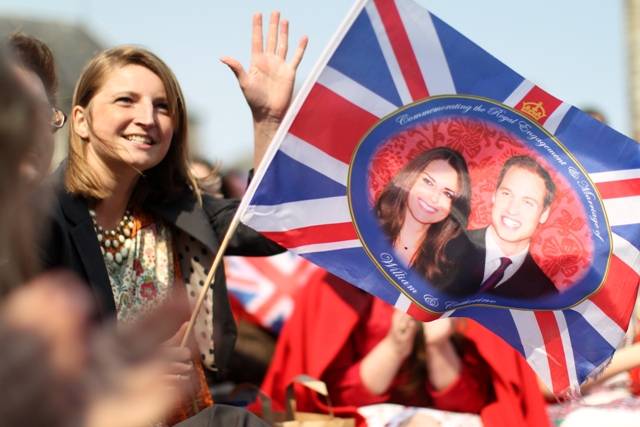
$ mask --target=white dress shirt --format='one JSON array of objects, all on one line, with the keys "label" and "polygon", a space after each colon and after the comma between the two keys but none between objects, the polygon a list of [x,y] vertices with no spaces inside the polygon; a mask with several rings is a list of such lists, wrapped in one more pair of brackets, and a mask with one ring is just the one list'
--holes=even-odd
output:
[{"label": "white dress shirt", "polygon": [[492,273],[498,269],[501,263],[500,258],[504,257],[509,258],[512,262],[505,270],[503,277],[495,286],[496,287],[503,283],[514,275],[522,265],[526,257],[529,250],[529,245],[522,251],[516,254],[509,256],[505,255],[499,247],[497,241],[497,236],[495,236],[495,232],[491,226],[489,226],[485,234],[485,247],[486,251],[485,258],[483,279],[481,283],[484,283]]}]

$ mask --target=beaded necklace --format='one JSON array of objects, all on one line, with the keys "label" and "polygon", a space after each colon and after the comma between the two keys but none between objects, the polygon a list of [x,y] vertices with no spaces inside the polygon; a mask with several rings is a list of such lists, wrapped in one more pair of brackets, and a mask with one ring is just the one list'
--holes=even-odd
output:
[{"label": "beaded necklace", "polygon": [[126,210],[123,217],[114,230],[106,230],[97,223],[95,210],[89,208],[89,211],[101,250],[104,256],[110,261],[114,261],[120,265],[131,253],[133,243],[132,238],[134,227],[133,218],[130,211]]}]

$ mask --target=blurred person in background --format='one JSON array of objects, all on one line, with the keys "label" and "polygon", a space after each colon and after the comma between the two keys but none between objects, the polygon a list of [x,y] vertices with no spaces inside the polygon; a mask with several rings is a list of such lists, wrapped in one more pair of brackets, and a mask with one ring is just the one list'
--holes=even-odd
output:
[{"label": "blurred person in background", "polygon": [[[237,207],[237,201],[215,199],[201,192],[188,167],[187,112],[184,98],[174,75],[164,62],[151,52],[137,47],[121,46],[101,52],[89,62],[76,85],[70,117],[69,157],[56,174],[57,196],[47,241],[42,250],[44,268],[70,268],[91,286],[101,318],[108,319],[115,316],[120,324],[131,324],[161,304],[175,291],[193,303],[203,285],[208,270]],[[291,61],[287,64],[288,23],[272,13],[267,38],[263,44],[262,16],[254,16],[251,67],[246,72],[237,60],[222,58],[235,74],[253,115],[255,137],[254,166],[259,163],[290,102],[296,70],[306,48],[306,37],[300,41]],[[194,338],[200,354],[196,355],[174,342],[168,343],[174,357],[171,385],[193,389],[170,423],[186,418],[212,404],[203,373],[202,364],[220,372],[226,368],[237,332],[229,306],[222,265],[215,273],[215,286],[209,289],[194,328]],[[279,246],[241,224],[228,245],[227,253],[239,255],[269,255],[283,251]],[[185,323],[175,336],[184,334]]]},{"label": "blurred person in background", "polygon": [[[363,406],[387,403],[467,413],[460,426],[472,421],[488,427],[549,426],[543,397],[534,374],[519,354],[491,332],[472,321],[453,319],[442,319],[422,324],[375,297],[324,271],[318,271],[299,294],[293,314],[282,330],[271,365],[260,390],[272,399],[276,411],[284,408],[286,388],[297,375],[306,374],[326,382],[334,412],[338,416],[356,417],[359,426],[366,425],[367,412],[358,410]],[[326,412],[327,408],[316,396],[305,389],[296,389],[297,407],[299,411]],[[436,417],[408,411],[408,425],[439,425]],[[373,418],[379,422],[380,413],[374,413]],[[412,419],[414,413],[421,417]]]},{"label": "blurred person in background", "polygon": [[247,189],[248,179],[248,173],[239,169],[232,168],[222,174],[221,190],[225,197],[234,198],[242,198]]},{"label": "blurred person in background", "polygon": [[43,134],[38,138],[39,143],[29,151],[29,161],[24,167],[25,172],[34,179],[41,179],[49,173],[54,147],[53,133],[62,128],[66,121],[66,116],[62,110],[57,107],[57,99],[58,79],[56,74],[54,57],[49,47],[39,39],[23,33],[14,33],[9,37],[8,44],[10,52],[13,57],[13,68],[19,79],[35,99],[41,104],[43,109],[48,111],[50,128],[42,130]]},{"label": "blurred person in background", "polygon": [[[52,146],[51,109],[44,83],[37,74],[27,67],[27,59],[34,63],[49,63],[45,45],[25,36],[13,36],[2,53],[3,74],[2,78],[3,126],[1,138],[3,153],[2,160],[4,164],[0,171],[0,197],[3,201],[3,207],[0,211],[0,234],[4,240],[0,246],[0,292],[4,294],[33,275],[38,268],[34,244],[40,231],[37,227],[40,222],[33,219],[42,212],[43,197],[35,197],[36,206],[26,207],[26,201],[33,198],[32,192],[36,190],[35,184],[46,172],[45,164],[50,160],[50,150]],[[55,74],[52,68],[48,68],[48,82],[55,81]],[[32,41],[44,50],[31,50],[25,46],[31,46]],[[52,85],[51,93],[55,93],[55,84]]]},{"label": "blurred person in background", "polygon": [[603,124],[607,124],[608,123],[606,117],[603,112],[596,108],[590,107],[583,109],[583,113],[584,112],[589,115],[593,118],[603,123]]},{"label": "blurred person in background", "polygon": [[215,165],[203,158],[199,157],[194,157],[190,163],[190,172],[197,182],[202,192],[210,195],[215,198],[222,198],[223,194],[221,190],[222,184],[222,179],[220,173],[219,167]]},{"label": "blurred person in background", "polygon": [[[54,59],[50,49],[42,41],[22,33],[17,33],[10,36],[6,43],[3,59],[5,66],[5,84],[11,81],[20,87],[24,92],[21,97],[14,94],[16,98],[11,98],[12,92],[8,89],[2,93],[8,103],[21,99],[33,110],[29,113],[25,111],[21,114],[14,112],[15,127],[6,127],[5,132],[17,129],[24,129],[24,136],[7,134],[3,137],[6,165],[0,173],[3,198],[6,202],[0,216],[3,226],[2,235],[9,237],[0,249],[0,259],[16,259],[3,265],[18,268],[3,273],[0,278],[0,292],[4,293],[33,274],[39,268],[32,245],[36,238],[41,234],[40,221],[35,221],[31,218],[46,208],[47,198],[45,192],[37,190],[33,184],[41,180],[48,172],[53,150],[53,133],[64,125],[64,114],[54,106],[57,87]],[[26,198],[30,198],[33,205],[28,209],[16,209],[16,206],[22,206]],[[15,177],[17,172],[27,181],[14,183],[11,177]],[[10,109],[4,115],[6,120],[11,120]],[[27,120],[29,124],[23,124],[20,120]],[[14,76],[6,76],[9,72]],[[13,169],[19,167],[19,172]]]}]

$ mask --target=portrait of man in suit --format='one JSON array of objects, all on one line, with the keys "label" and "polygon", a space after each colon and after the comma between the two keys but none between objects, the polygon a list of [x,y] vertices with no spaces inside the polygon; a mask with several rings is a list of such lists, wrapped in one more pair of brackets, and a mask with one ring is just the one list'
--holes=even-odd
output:
[{"label": "portrait of man in suit", "polygon": [[467,231],[451,242],[448,251],[451,255],[466,260],[455,276],[451,285],[457,294],[466,294],[487,293],[492,295],[513,298],[531,299],[557,294],[558,290],[533,259],[529,251],[531,240],[537,228],[549,219],[550,207],[555,195],[556,187],[549,173],[533,157],[522,155],[512,157],[505,162],[499,174],[492,199],[491,224],[485,228]]}]

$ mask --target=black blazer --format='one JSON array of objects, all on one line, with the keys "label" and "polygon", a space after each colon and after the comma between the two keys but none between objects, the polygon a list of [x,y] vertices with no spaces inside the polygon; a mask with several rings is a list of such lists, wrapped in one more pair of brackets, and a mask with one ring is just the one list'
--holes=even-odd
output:
[{"label": "black blazer", "polygon": [[[486,253],[485,238],[487,228],[472,230],[462,234],[448,244],[447,249],[449,258],[462,260],[451,286],[455,289],[458,294],[463,294],[467,296],[477,293],[482,283]],[[498,287],[486,292],[491,295],[519,299],[532,299],[559,293],[556,287],[535,262],[528,252],[522,265],[509,279],[502,283]]]},{"label": "black blazer", "polygon": [[[115,304],[107,271],[89,212],[87,200],[83,197],[65,192],[63,184],[63,172],[61,166],[53,178],[56,196],[47,226],[48,234],[40,249],[40,256],[44,269],[67,268],[77,273],[90,287],[102,319],[115,316]],[[194,280],[204,280],[210,266],[239,203],[235,200],[216,199],[203,194],[203,207],[199,206],[192,193],[187,190],[172,204],[146,204],[145,210],[172,225],[175,239],[187,239],[198,242],[208,250],[200,252],[197,257],[184,252],[186,245],[176,245],[179,258],[188,257],[190,262],[198,262],[204,268],[182,270],[185,282],[193,281],[192,274],[201,274]],[[221,372],[225,369],[234,346],[237,333],[228,298],[223,263],[221,263],[215,274],[213,290],[214,350],[216,369]],[[281,247],[240,223],[226,250],[226,255],[261,256],[276,254],[285,250]]]}]

